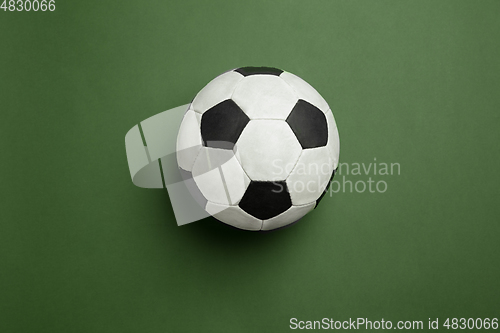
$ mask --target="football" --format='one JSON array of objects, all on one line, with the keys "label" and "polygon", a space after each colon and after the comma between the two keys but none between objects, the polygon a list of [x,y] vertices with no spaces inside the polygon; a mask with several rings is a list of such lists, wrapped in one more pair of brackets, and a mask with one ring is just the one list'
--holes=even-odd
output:
[{"label": "football", "polygon": [[207,84],[193,99],[182,120],[177,139],[177,162],[183,178],[192,180],[190,191],[207,212],[220,221],[241,229],[257,231],[277,229],[296,222],[318,205],[330,183],[338,166],[339,152],[339,137],[337,127],[330,107],[320,94],[310,85],[298,76],[276,68],[264,67],[243,67],[223,73]]}]

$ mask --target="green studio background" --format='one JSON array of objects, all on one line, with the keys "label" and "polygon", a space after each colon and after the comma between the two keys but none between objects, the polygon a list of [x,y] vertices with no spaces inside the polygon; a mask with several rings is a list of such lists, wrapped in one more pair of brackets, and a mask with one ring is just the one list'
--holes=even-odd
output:
[{"label": "green studio background", "polygon": [[[0,12],[0,153],[0,205],[0,332],[288,332],[290,317],[306,320],[365,318],[373,320],[423,320],[452,317],[500,318],[499,134],[500,86],[500,1],[239,1],[56,1],[55,12]],[[240,231],[210,219],[177,228],[166,191],[138,189],[131,183],[124,148],[124,135],[133,125],[161,111],[188,103],[207,82],[225,70],[246,65],[275,66],[297,74],[312,84],[330,103],[339,126],[342,163],[400,163],[400,175],[349,175],[350,181],[384,180],[388,184],[386,193],[339,193],[324,198],[320,207],[291,228],[265,234]]]}]

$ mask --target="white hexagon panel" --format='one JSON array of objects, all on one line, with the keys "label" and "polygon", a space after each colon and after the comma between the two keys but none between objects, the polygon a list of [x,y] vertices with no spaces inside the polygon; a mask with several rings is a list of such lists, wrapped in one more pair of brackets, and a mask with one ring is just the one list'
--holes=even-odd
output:
[{"label": "white hexagon panel", "polygon": [[298,100],[297,94],[284,80],[276,76],[255,75],[244,78],[238,85],[233,94],[232,98],[244,111],[250,119],[274,119],[285,120]]},{"label": "white hexagon panel", "polygon": [[250,182],[250,180],[235,157],[232,150],[228,150],[204,147],[200,151],[193,166],[192,172],[192,176],[199,189],[206,199],[214,203],[229,205],[236,205],[242,198]]},{"label": "white hexagon panel", "polygon": [[243,131],[234,149],[237,157],[245,171],[252,180],[261,181],[285,180],[290,172],[285,166],[294,165],[302,152],[302,148],[297,138],[290,127],[285,121],[279,120],[251,120]]},{"label": "white hexagon panel", "polygon": [[193,110],[189,108],[183,118],[180,127],[177,138],[176,151],[178,164],[180,168],[187,171],[191,171],[195,160],[202,146],[202,139],[200,129],[200,124],[201,116]]}]

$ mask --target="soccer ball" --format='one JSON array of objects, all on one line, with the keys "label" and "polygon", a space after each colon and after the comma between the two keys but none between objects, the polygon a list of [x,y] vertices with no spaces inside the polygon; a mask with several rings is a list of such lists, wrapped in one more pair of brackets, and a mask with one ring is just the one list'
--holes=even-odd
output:
[{"label": "soccer ball", "polygon": [[337,127],[332,113],[327,103],[315,89],[299,77],[279,69],[266,67],[243,67],[226,72],[215,78],[198,93],[187,110],[180,126],[177,141],[177,157],[178,165],[185,179],[194,179],[194,188],[191,192],[210,215],[227,224],[246,230],[273,230],[296,222],[319,204],[338,166],[339,150],[339,139]]}]

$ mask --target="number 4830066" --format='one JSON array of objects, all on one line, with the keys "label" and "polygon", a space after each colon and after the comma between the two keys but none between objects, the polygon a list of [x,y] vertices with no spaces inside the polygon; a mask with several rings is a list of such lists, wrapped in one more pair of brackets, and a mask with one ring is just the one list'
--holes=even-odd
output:
[{"label": "number 4830066", "polygon": [[0,8],[6,11],[48,11],[55,11],[56,7],[55,0],[9,0],[10,1],[4,0]]}]

